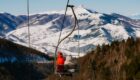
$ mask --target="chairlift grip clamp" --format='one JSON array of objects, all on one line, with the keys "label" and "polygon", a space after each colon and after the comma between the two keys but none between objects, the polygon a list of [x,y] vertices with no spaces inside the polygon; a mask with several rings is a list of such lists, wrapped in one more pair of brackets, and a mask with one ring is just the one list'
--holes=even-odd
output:
[{"label": "chairlift grip clamp", "polygon": [[73,5],[67,5],[67,7],[69,7],[73,8],[75,6]]}]

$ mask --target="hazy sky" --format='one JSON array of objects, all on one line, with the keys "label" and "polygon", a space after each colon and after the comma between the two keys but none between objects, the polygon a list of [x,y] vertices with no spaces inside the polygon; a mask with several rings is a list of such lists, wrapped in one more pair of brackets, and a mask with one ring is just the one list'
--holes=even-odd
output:
[{"label": "hazy sky", "polygon": [[[87,8],[100,12],[105,13],[115,13],[113,12],[125,15],[140,14],[140,0],[71,0],[70,3],[75,5],[76,6],[83,5]],[[46,11],[61,10],[65,9],[65,7],[67,0],[30,0],[30,13],[37,13]],[[27,13],[26,6],[26,0],[0,0],[0,12],[8,12],[14,14],[25,14]]]}]

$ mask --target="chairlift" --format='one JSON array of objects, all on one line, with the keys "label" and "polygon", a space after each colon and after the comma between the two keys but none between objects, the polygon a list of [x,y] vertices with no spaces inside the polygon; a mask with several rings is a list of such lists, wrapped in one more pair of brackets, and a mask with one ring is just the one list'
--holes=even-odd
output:
[{"label": "chairlift", "polygon": [[63,70],[60,70],[56,69],[57,71],[56,75],[57,73],[61,78],[63,75],[67,76],[71,76],[72,78],[73,74],[80,72],[79,71],[80,67],[78,63],[76,58],[73,57],[71,56],[73,55],[68,55],[65,57],[70,56],[72,57],[72,60],[73,61],[74,61],[72,65],[70,65],[64,64]]},{"label": "chairlift", "polygon": [[[79,35],[79,27],[77,18],[73,8],[75,6],[73,5],[69,5],[69,0],[68,0],[65,13],[62,25],[61,30],[59,37],[57,47],[56,45],[55,58],[54,62],[56,62],[56,55],[58,47],[62,41],[69,37],[73,32],[75,29],[77,25],[78,27],[78,35],[75,37],[78,38],[82,37],[80,36]],[[71,8],[72,11],[74,16],[75,22],[75,24],[71,32],[66,36],[60,40],[61,34],[62,34],[62,30],[64,25],[63,26],[64,23],[67,10],[67,8]],[[75,63],[75,64],[71,66],[68,65],[64,65],[64,66],[63,70],[58,70],[57,67],[56,63],[54,63],[54,69],[55,71],[53,72],[57,74],[61,77],[63,75],[71,76],[75,73],[79,72],[79,68],[80,68],[78,64],[79,63]],[[80,56],[79,53],[80,55],[79,45],[80,47],[79,39],[78,40],[78,57]]]},{"label": "chairlift", "polygon": [[[79,66],[77,62],[75,65],[68,67],[70,66],[65,65],[63,70],[61,71],[57,71],[56,62],[55,64],[56,60],[56,56],[57,50],[61,42],[70,36],[74,31],[77,25],[78,27],[78,36],[75,37],[78,38],[82,37],[80,36],[79,35],[79,27],[77,18],[73,8],[75,6],[73,5],[69,5],[69,0],[67,2],[65,13],[63,20],[63,21],[60,33],[57,46],[56,47],[55,53],[54,64],[54,73],[59,74],[61,78],[62,75],[66,75],[71,76],[75,73],[79,71]],[[66,36],[60,40],[62,32],[62,30],[64,26],[64,24],[63,26],[66,17],[66,13],[68,8],[71,8],[72,12],[74,16],[75,22],[75,24],[71,32]],[[31,47],[30,36],[30,29],[29,14],[29,0],[27,0],[27,9],[28,21],[27,19],[28,22],[28,26],[27,24],[28,28],[28,39],[29,37],[28,42],[29,47]],[[80,55],[79,45],[80,47],[79,39],[78,40],[78,56],[77,54],[78,58],[80,56],[79,53]]]}]

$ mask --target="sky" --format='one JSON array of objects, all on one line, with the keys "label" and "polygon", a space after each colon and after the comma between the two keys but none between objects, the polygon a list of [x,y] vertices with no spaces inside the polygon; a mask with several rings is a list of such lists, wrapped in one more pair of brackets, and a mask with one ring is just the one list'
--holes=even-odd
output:
[{"label": "sky", "polygon": [[[140,0],[70,0],[70,4],[72,4],[76,6],[83,5],[86,7],[86,8],[91,9],[98,12],[105,13],[109,13],[107,14],[113,13],[117,13],[128,16],[131,15],[136,14],[140,14]],[[59,10],[64,10],[65,8],[65,7],[67,0],[29,0],[30,2],[30,11],[31,15],[33,13],[37,13],[50,11]],[[27,14],[27,10],[26,3],[27,0],[0,0],[0,12],[7,12],[15,15],[26,14]]]}]

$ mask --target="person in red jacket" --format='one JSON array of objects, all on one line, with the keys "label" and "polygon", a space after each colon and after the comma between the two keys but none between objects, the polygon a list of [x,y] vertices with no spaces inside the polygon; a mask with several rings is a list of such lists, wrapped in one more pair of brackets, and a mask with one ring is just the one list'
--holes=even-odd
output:
[{"label": "person in red jacket", "polygon": [[64,70],[64,65],[65,59],[62,53],[62,52],[59,51],[57,57],[56,65],[57,63],[56,68],[57,66],[57,72],[63,72]]}]

